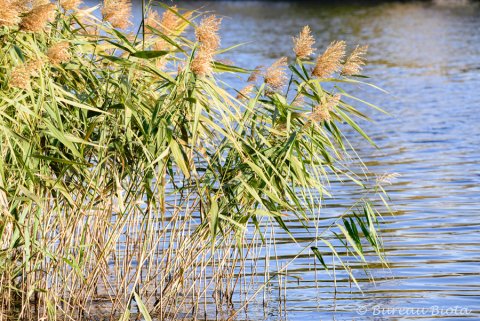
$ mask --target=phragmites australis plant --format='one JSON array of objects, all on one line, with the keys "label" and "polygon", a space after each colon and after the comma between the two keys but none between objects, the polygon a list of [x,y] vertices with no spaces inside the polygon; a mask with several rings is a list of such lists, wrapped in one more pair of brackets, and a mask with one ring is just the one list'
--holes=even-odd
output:
[{"label": "phragmites australis plant", "polygon": [[[363,84],[357,77],[365,63],[366,47],[357,47],[348,56],[345,41],[333,42],[315,59],[315,40],[308,25],[293,40],[292,58],[280,57],[271,65],[247,70],[219,60],[230,49],[221,48],[220,29],[222,18],[173,7],[146,5],[141,26],[132,35],[131,4],[129,0],[107,0],[92,9],[75,0],[61,0],[57,2],[0,0],[0,213],[0,320],[91,320],[104,317],[111,320],[168,319],[207,317],[221,310],[232,320],[270,283],[287,273],[289,262],[275,265],[265,258],[276,230],[284,230],[296,241],[296,236],[288,227],[293,218],[305,227],[299,253],[308,253],[319,269],[328,269],[330,264],[325,255],[337,257],[338,267],[355,279],[345,259],[348,255],[364,261],[367,242],[383,261],[376,225],[378,212],[369,201],[384,192],[377,182],[371,183],[349,170],[350,148],[342,129],[350,128],[368,139],[354,118],[369,119],[349,103],[359,101],[339,87],[346,83]],[[330,194],[329,179],[332,175],[359,184],[364,192],[352,208],[338,214],[331,226],[320,231],[317,223],[323,202]],[[225,72],[247,77],[246,83],[237,89],[219,80]],[[348,250],[337,252],[339,246]]]}]

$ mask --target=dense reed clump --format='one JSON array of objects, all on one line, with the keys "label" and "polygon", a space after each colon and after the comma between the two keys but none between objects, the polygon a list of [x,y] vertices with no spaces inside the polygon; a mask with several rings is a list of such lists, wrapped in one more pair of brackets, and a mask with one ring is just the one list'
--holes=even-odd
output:
[{"label": "dense reed clump", "polygon": [[[130,26],[131,4],[128,0],[105,0],[101,9],[81,7],[80,1],[18,3],[14,1],[0,0],[0,61],[0,320],[109,320],[227,318],[233,319],[244,311],[261,291],[268,296],[268,285],[287,277],[290,262],[271,253],[276,246],[275,232],[286,231],[312,259],[316,270],[331,268],[346,273],[351,281],[357,282],[348,263],[352,257],[366,263],[367,244],[383,262],[380,239],[376,232],[378,211],[371,203],[384,191],[377,186],[390,180],[387,176],[370,183],[372,175],[355,173],[349,166],[353,158],[344,130],[354,131],[369,140],[355,120],[369,118],[349,103],[356,97],[340,88],[347,83],[362,84],[356,77],[364,63],[365,47],[358,47],[345,59],[346,43],[334,41],[320,57],[313,57],[315,41],[308,26],[293,40],[296,59],[278,58],[272,65],[249,70],[216,59],[219,54],[230,50],[220,48],[220,17],[165,6],[162,15],[148,4],[142,26],[133,36],[116,29]],[[338,212],[328,228],[319,228],[321,206],[332,191],[328,183],[332,175],[359,185],[362,195],[346,210]],[[223,82],[223,72],[249,77],[238,91]],[[302,238],[297,239],[290,227],[292,219],[301,222]],[[326,258],[334,256],[336,264]],[[190,34],[183,31],[194,28]]]}]

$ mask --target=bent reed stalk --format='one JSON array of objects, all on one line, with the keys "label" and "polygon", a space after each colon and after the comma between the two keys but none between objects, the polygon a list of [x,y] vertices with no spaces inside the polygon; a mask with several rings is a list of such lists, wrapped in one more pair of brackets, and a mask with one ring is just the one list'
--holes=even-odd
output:
[{"label": "bent reed stalk", "polygon": [[[26,1],[0,0],[0,44],[0,211],[0,320],[89,320],[98,316],[113,320],[129,320],[141,315],[147,320],[206,318],[222,309],[226,319],[234,319],[269,283],[286,278],[289,263],[279,265],[275,251],[275,231],[283,230],[296,240],[287,222],[295,217],[309,230],[312,238],[301,246],[317,261],[319,270],[332,268],[325,255],[336,255],[336,270],[344,269],[356,283],[346,259],[349,255],[365,262],[364,252],[367,242],[384,262],[376,229],[378,213],[371,202],[385,193],[378,180],[370,184],[368,176],[358,176],[349,168],[351,147],[342,131],[349,127],[370,140],[353,119],[369,119],[348,101],[363,102],[339,88],[343,83],[363,84],[359,76],[367,47],[358,47],[345,59],[345,43],[335,41],[318,59],[313,58],[315,40],[306,26],[294,40],[295,59],[279,58],[272,66],[255,68],[254,72],[216,60],[223,53],[232,48],[220,49],[220,18],[164,6],[161,16],[151,2],[145,8],[143,24],[134,34],[116,28],[128,28],[131,6],[128,0],[107,0],[102,7],[83,8],[79,1]],[[319,224],[321,204],[329,195],[329,180],[332,176],[356,183],[365,193],[323,230]],[[237,90],[219,81],[222,73],[249,75],[247,87]],[[186,29],[195,29],[195,40],[186,33]]]}]

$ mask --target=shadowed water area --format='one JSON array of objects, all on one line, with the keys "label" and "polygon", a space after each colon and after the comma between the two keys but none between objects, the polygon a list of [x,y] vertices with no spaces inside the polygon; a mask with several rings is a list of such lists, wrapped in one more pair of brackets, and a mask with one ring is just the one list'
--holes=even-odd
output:
[{"label": "shadowed water area", "polygon": [[[252,305],[252,315],[239,314],[239,319],[300,320],[378,320],[479,319],[480,315],[480,130],[480,7],[477,3],[458,6],[436,5],[428,2],[330,5],[315,5],[309,2],[296,3],[254,2],[196,2],[174,2],[180,7],[210,10],[225,17],[222,24],[222,46],[226,47],[243,42],[247,43],[224,56],[239,66],[249,68],[269,64],[281,56],[292,56],[292,37],[307,23],[311,28],[321,52],[332,40],[346,40],[348,44],[369,44],[369,63],[364,72],[374,84],[389,91],[389,95],[365,88],[349,88],[354,94],[386,109],[391,116],[368,110],[376,122],[365,126],[367,132],[380,148],[376,150],[354,134],[350,139],[357,151],[371,171],[379,175],[393,172],[401,174],[388,188],[396,216],[384,215],[381,227],[389,269],[373,267],[371,271],[376,283],[369,281],[362,271],[355,272],[364,294],[341,273],[335,278],[314,265],[313,255],[304,254],[289,267],[284,290],[278,291],[274,282],[265,301],[259,300],[258,306]],[[357,188],[332,181],[335,198],[327,202],[331,205],[322,215],[328,216],[350,204],[357,193]],[[277,255],[286,261],[296,256],[302,246],[293,243],[288,235],[279,231],[277,236]],[[397,309],[374,315],[379,309],[423,308],[428,310],[420,315],[404,315]],[[291,232],[301,238],[306,231],[290,220]],[[456,307],[467,308],[458,316],[451,310],[439,310]],[[242,88],[243,80],[237,79],[238,88]]]}]

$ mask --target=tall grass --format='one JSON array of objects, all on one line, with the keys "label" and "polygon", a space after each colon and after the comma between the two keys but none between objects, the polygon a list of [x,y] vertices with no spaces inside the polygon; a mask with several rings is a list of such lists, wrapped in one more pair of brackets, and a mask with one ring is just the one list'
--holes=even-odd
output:
[{"label": "tall grass", "polygon": [[[61,1],[52,5],[40,0],[29,3],[3,0],[0,21],[0,210],[0,320],[87,320],[99,315],[114,320],[129,320],[140,314],[146,319],[208,318],[214,309],[224,309],[231,320],[276,277],[286,274],[288,266],[274,264],[275,230],[282,229],[295,239],[285,218],[297,218],[312,235],[302,251],[312,253],[322,270],[329,268],[323,256],[335,255],[341,264],[335,268],[352,273],[337,244],[364,262],[364,248],[368,243],[383,261],[381,242],[376,231],[378,213],[369,201],[384,194],[380,185],[354,173],[350,166],[355,155],[343,131],[352,129],[370,141],[354,119],[369,119],[348,102],[355,102],[376,108],[341,89],[342,84],[364,84],[359,76],[366,48],[358,47],[345,56],[345,42],[333,42],[324,53],[314,59],[314,40],[307,27],[294,39],[294,59],[280,58],[272,66],[252,71],[218,61],[216,56],[234,48],[221,48],[218,32],[222,19],[172,7],[161,8],[145,3],[143,22],[136,34],[120,30],[128,26],[129,1],[109,0],[102,7],[77,9],[78,1]],[[330,196],[330,178],[353,181],[364,189],[364,196],[339,215],[329,228],[320,230],[318,222],[323,201]],[[223,72],[250,78],[243,88],[233,88],[221,80]]]}]

